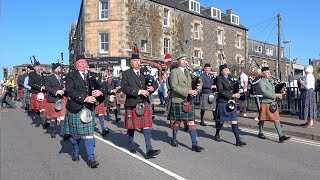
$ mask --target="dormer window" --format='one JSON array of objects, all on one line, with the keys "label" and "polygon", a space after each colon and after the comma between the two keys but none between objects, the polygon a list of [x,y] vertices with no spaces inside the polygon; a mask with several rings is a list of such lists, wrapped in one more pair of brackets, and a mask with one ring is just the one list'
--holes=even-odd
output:
[{"label": "dormer window", "polygon": [[273,56],[273,49],[271,48],[266,48],[266,55],[271,56]]},{"label": "dormer window", "polygon": [[200,3],[194,0],[189,0],[189,10],[195,12],[200,13]]},{"label": "dormer window", "polygon": [[254,46],[254,51],[258,53],[262,53],[262,46]]},{"label": "dormer window", "polygon": [[221,10],[217,8],[213,7],[211,7],[211,16],[212,18],[216,18],[221,20]]},{"label": "dormer window", "polygon": [[239,25],[239,16],[234,14],[231,14],[231,23],[234,24]]}]

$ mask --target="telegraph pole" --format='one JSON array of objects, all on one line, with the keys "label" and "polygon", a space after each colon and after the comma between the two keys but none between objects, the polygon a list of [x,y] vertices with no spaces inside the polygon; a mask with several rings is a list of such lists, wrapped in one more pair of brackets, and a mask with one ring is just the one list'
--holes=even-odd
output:
[{"label": "telegraph pole", "polygon": [[277,76],[280,81],[282,80],[281,73],[281,13],[279,13],[278,16],[278,55],[277,66],[275,67],[279,68],[277,70]]}]

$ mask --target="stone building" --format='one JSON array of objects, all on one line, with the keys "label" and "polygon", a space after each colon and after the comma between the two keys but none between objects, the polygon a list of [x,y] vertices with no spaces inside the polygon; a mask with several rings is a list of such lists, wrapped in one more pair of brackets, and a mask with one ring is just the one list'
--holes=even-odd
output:
[{"label": "stone building", "polygon": [[[22,64],[14,66],[11,68],[10,75],[21,75],[22,73],[22,69],[27,69],[27,66],[33,65],[31,64]],[[41,64],[41,72],[51,73],[51,70],[52,64]],[[63,65],[63,69],[65,73],[69,72],[69,65]]]},{"label": "stone building", "polygon": [[137,44],[140,50],[140,56],[145,59],[163,61],[164,54],[171,54],[174,59],[180,52],[184,51],[188,56],[189,63],[199,68],[203,63],[210,63],[216,71],[219,65],[226,62],[235,68],[240,64],[245,64],[248,56],[247,47],[247,28],[241,24],[239,15],[234,14],[230,8],[224,14],[218,7],[203,7],[197,0],[87,0],[83,0],[80,10],[79,16],[76,24],[72,26],[69,37],[70,65],[73,65],[76,56],[83,53],[88,58],[103,64],[109,61],[114,63],[114,67],[124,69],[128,67],[129,59],[131,55],[131,49],[134,44]]}]

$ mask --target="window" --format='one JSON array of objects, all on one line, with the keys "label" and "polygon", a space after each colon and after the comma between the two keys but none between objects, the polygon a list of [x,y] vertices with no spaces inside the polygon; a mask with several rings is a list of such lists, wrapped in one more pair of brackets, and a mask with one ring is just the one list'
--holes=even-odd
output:
[{"label": "window", "polygon": [[101,33],[100,36],[100,53],[107,53],[109,49],[109,40],[108,33]]},{"label": "window", "polygon": [[241,37],[242,39],[241,35],[237,35],[237,48],[240,49],[241,49],[241,41],[242,43],[241,39],[242,41]]},{"label": "window", "polygon": [[146,52],[147,50],[147,41],[146,40],[142,40],[141,43],[141,47],[140,48],[142,52]]},{"label": "window", "polygon": [[221,45],[223,44],[223,31],[222,30],[218,30],[218,44]]},{"label": "window", "polygon": [[238,25],[239,25],[239,16],[235,15],[236,14],[231,14],[231,23]]},{"label": "window", "polygon": [[163,16],[164,20],[163,18],[163,26],[169,27],[170,18],[169,13],[169,9],[164,9]]},{"label": "window", "polygon": [[197,24],[197,22],[194,26],[195,39],[200,39],[200,24]]},{"label": "window", "polygon": [[100,20],[108,19],[108,2],[107,0],[105,1],[100,1],[99,4],[99,16]]},{"label": "window", "polygon": [[285,57],[284,56],[284,52],[285,51],[281,50],[281,58]]},{"label": "window", "polygon": [[221,20],[221,10],[214,7],[211,7],[211,17],[213,18],[217,18]]},{"label": "window", "polygon": [[201,65],[200,58],[201,60],[200,51],[199,50],[195,50],[194,53],[194,60],[193,64],[197,66],[200,66]]},{"label": "window", "polygon": [[219,53],[218,58],[218,65],[222,65],[224,62],[224,58],[223,54]]},{"label": "window", "polygon": [[200,13],[200,3],[194,0],[189,0],[189,10],[192,11],[199,13]]},{"label": "window", "polygon": [[170,52],[170,39],[164,38],[164,55],[167,54],[171,53]]},{"label": "window", "polygon": [[262,46],[254,46],[254,51],[260,53],[262,53]]},{"label": "window", "polygon": [[266,55],[271,56],[273,56],[273,49],[271,48],[266,48]]}]

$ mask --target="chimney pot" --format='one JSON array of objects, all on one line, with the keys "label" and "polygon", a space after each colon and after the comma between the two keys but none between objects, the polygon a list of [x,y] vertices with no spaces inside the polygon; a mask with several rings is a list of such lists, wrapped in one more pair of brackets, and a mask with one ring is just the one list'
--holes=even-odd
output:
[{"label": "chimney pot", "polygon": [[228,15],[231,14],[232,14],[232,9],[227,9],[226,12]]}]

